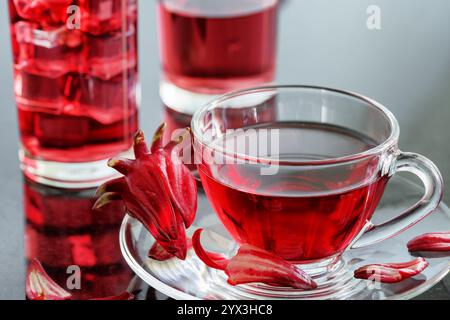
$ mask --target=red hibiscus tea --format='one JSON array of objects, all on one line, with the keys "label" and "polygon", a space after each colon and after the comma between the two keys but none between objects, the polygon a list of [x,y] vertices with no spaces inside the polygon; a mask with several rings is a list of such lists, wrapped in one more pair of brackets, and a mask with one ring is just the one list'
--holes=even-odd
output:
[{"label": "red hibiscus tea", "polygon": [[217,0],[190,0],[186,1],[170,0],[159,0],[158,11],[160,39],[160,53],[165,79],[179,87],[190,91],[210,93],[227,91],[238,88],[272,81],[274,75],[276,51],[276,32],[278,0],[233,0],[229,1]]},{"label": "red hibiscus tea", "polygon": [[[381,104],[372,99],[344,90],[313,86],[290,85],[286,86],[267,86],[232,92],[211,101],[194,114],[191,126],[194,137],[195,158],[206,194],[223,225],[241,248],[246,244],[261,248],[302,267],[320,286],[342,295],[342,277],[336,275],[346,271],[340,256],[347,250],[362,248],[394,237],[423,219],[437,207],[442,197],[442,177],[435,165],[423,155],[399,151],[399,125],[393,114]],[[411,172],[421,179],[425,187],[424,196],[415,204],[394,218],[381,224],[372,223],[372,217],[390,178],[397,172]],[[287,292],[255,287],[256,294],[284,297]],[[196,253],[200,252],[199,243],[195,242]]]},{"label": "red hibiscus tea", "polygon": [[[210,164],[206,160],[198,166],[205,190],[215,210],[232,237],[238,242],[251,244],[275,253],[287,260],[295,262],[314,261],[340,254],[357,235],[371,217],[383,193],[388,178],[379,176],[376,172],[378,162],[374,157],[345,167],[314,169],[307,166],[300,168],[288,165],[280,166],[275,174],[269,175],[261,174],[259,165],[249,163],[233,164]],[[304,161],[337,158],[364,152],[374,147],[376,142],[365,136],[344,128],[326,124],[281,122],[265,124],[222,136],[213,143],[224,145],[226,150],[233,152],[228,146],[236,146],[239,139],[248,134],[250,129],[278,130],[279,149],[275,155],[280,161]]]},{"label": "red hibiscus tea", "polygon": [[[10,16],[10,25],[14,63],[14,88],[17,106],[22,149],[21,158],[25,173],[31,178],[51,184],[67,186],[73,182],[79,183],[89,180],[93,186],[112,172],[105,170],[104,160],[130,149],[132,137],[138,126],[137,96],[138,80],[137,55],[137,1],[127,0],[74,1],[70,0],[47,1],[41,0],[9,0]],[[75,20],[80,25],[71,25]]]}]

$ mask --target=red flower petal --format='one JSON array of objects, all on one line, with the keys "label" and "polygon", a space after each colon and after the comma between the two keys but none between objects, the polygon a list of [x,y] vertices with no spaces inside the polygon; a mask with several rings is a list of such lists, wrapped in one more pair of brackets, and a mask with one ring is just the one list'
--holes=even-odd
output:
[{"label": "red flower petal", "polygon": [[[166,261],[175,257],[174,255],[168,252],[157,242],[155,242],[151,248],[148,255],[151,259],[159,261]],[[192,246],[192,242],[190,238],[187,238],[187,249],[190,249]]]},{"label": "red flower petal", "polygon": [[416,252],[420,251],[441,252],[450,251],[450,232],[444,232],[440,233],[428,233],[415,238],[413,240],[409,241],[407,245],[410,252]]},{"label": "red flower petal", "polygon": [[192,243],[194,250],[199,258],[208,266],[214,269],[225,270],[226,267],[229,261],[223,257],[219,255],[208,252],[202,247],[200,239],[203,229],[199,229],[195,231],[195,232],[192,238]]},{"label": "red flower petal", "polygon": [[102,298],[98,298],[90,299],[91,300],[101,301],[114,300],[134,300],[134,295],[126,291],[116,296],[106,297]]},{"label": "red flower petal", "polygon": [[146,228],[165,249],[165,250],[181,259],[185,259],[187,250],[186,243],[185,229],[182,218],[173,208],[169,192],[166,181],[159,169],[158,164],[153,161],[154,157],[148,159],[136,160],[133,169],[125,178],[128,187],[122,194],[126,206],[130,214],[135,218],[141,221]]},{"label": "red flower petal", "polygon": [[[184,165],[179,157],[179,155],[181,144],[185,137],[181,136],[178,140],[170,143],[163,149],[156,149],[160,144],[160,140],[156,140],[152,146],[153,154],[154,155],[158,156],[160,165],[166,169],[163,172],[168,182],[168,186],[172,200],[173,206],[183,218],[186,228],[189,228],[193,223],[197,209],[197,185],[195,180],[189,169]],[[189,135],[191,131],[187,130],[185,134]]]},{"label": "red flower petal", "polygon": [[164,132],[167,126],[167,124],[166,123],[162,123],[158,128],[154,134],[151,146],[151,153],[155,153],[160,150],[163,149],[163,142]]},{"label": "red flower petal", "polygon": [[420,257],[414,260],[407,262],[403,263],[383,264],[374,264],[365,266],[360,268],[354,272],[355,278],[370,280],[378,282],[387,283],[395,283],[400,282],[421,273],[422,271],[426,269],[429,264],[425,259]]},{"label": "red flower petal", "polygon": [[175,257],[174,255],[168,252],[157,242],[156,241],[150,250],[148,255],[151,259],[159,261],[166,261]]},{"label": "red flower petal", "polygon": [[41,263],[37,259],[33,259],[30,263],[27,274],[26,283],[26,294],[28,299],[33,300],[70,300],[72,297],[72,295],[61,287],[52,279],[50,277],[44,269]]},{"label": "red flower petal", "polygon": [[225,270],[226,273],[229,277],[228,282],[233,285],[258,282],[274,285],[284,286],[307,290],[313,289],[317,288],[317,284],[312,280],[310,276],[300,269],[290,263],[271,253],[253,246],[247,245],[243,245],[239,250],[236,256],[231,259]]},{"label": "red flower petal", "polygon": [[175,161],[177,156],[172,154],[176,143],[162,148],[162,136],[165,125],[161,125],[155,135],[150,153],[146,145],[143,133],[139,130],[134,139],[134,149],[136,160],[120,159],[111,159],[108,164],[124,175],[124,177],[110,181],[101,186],[97,193],[98,199],[93,208],[98,209],[111,201],[122,199],[129,214],[140,221],[166,252],[184,260],[187,253],[185,226],[189,226],[194,219],[197,208],[197,191],[195,181],[190,172],[181,162]]},{"label": "red flower petal", "polygon": [[317,284],[312,280],[310,276],[298,268],[277,256],[264,250],[248,245],[243,245],[235,256],[229,260],[219,260],[214,256],[204,250],[200,242],[201,228],[195,232],[193,239],[193,246],[196,253],[203,262],[210,267],[215,269],[224,270],[228,277],[228,282],[232,285],[255,283],[265,283],[271,285],[291,287],[306,290],[317,288]]}]

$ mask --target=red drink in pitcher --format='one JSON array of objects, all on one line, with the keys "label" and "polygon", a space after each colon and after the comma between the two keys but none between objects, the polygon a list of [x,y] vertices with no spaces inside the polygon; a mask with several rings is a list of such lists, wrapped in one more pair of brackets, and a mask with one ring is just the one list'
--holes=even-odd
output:
[{"label": "red drink in pitcher", "polygon": [[160,0],[158,6],[158,13],[160,29],[160,53],[165,80],[181,88],[195,92],[214,93],[220,93],[241,87],[250,86],[273,81],[276,56],[276,33],[278,0],[233,0],[229,1],[217,0],[190,0],[186,1],[172,0]]},{"label": "red drink in pitcher", "polygon": [[9,0],[14,63],[14,89],[18,111],[22,150],[21,154],[22,166],[27,176],[40,182],[67,187],[73,184],[83,187],[97,184],[101,181],[111,177],[112,172],[104,169],[106,159],[130,149],[132,136],[138,127],[137,93],[138,87],[137,46],[137,6],[134,0],[73,1],[69,0]]}]

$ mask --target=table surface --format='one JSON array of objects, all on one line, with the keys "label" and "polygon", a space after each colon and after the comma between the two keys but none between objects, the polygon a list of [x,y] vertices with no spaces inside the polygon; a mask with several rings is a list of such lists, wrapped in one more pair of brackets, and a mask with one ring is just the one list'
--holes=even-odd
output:
[{"label": "table surface", "polygon": [[[341,0],[338,5],[325,0],[309,1],[298,0],[283,1],[280,16],[277,82],[322,85],[352,90],[374,98],[386,105],[396,114],[402,128],[401,149],[425,154],[434,161],[441,170],[445,181],[450,177],[450,157],[448,121],[450,116],[450,39],[447,33],[450,28],[450,2],[443,0],[435,0],[425,3],[419,0],[377,1],[382,13],[382,29],[377,31],[368,30],[366,26],[367,15],[366,10],[373,1],[359,0]],[[1,217],[0,232],[0,299],[23,299],[25,266],[24,237],[26,227],[28,241],[35,241],[33,227],[24,223],[23,202],[24,182],[18,166],[17,153],[18,138],[16,117],[12,91],[12,72],[5,1],[0,2],[0,43],[4,49],[0,55],[0,97],[4,105],[0,119],[0,145],[1,149],[0,184]],[[159,70],[154,1],[140,1],[140,72],[143,89],[143,95],[140,118],[142,128],[147,132],[153,131],[162,119],[164,111],[158,95]],[[450,299],[450,277],[419,297],[423,299]],[[141,287],[139,298],[160,299],[165,298],[150,288]],[[33,248],[48,253],[60,251],[57,241],[50,242],[43,248]],[[48,194],[45,187],[36,187],[35,191],[44,196]],[[125,271],[119,275],[124,278],[131,276]],[[125,283],[123,278],[109,283]],[[444,199],[450,201],[448,189]],[[111,275],[103,270],[103,277]],[[113,252],[117,253],[117,248],[111,248]],[[116,291],[124,289],[117,286]]]}]

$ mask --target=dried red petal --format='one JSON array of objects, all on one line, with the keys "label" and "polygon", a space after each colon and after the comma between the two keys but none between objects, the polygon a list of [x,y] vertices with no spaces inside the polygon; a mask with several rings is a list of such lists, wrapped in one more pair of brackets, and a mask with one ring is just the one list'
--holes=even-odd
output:
[{"label": "dried red petal", "polygon": [[[156,241],[150,250],[148,255],[151,259],[159,261],[166,261],[175,257],[174,255],[168,252],[157,242]],[[189,249],[192,247],[192,243],[190,239],[188,237],[187,240],[187,249]]]},{"label": "dried red petal", "polygon": [[175,146],[171,145],[162,148],[162,136],[164,124],[157,131],[153,140],[152,153],[150,153],[146,145],[143,133],[139,130],[134,139],[134,152],[137,160],[121,159],[111,159],[108,164],[124,175],[124,177],[110,181],[101,186],[97,194],[99,198],[93,208],[98,209],[113,200],[122,199],[129,214],[140,221],[162,247],[169,253],[181,259],[185,259],[187,251],[185,227],[190,225],[195,217],[197,206],[197,191],[195,181],[190,172],[180,161],[176,161],[176,156],[173,152]]},{"label": "dried red petal", "polygon": [[[148,255],[151,259],[159,261],[166,261],[171,259],[174,258],[174,255],[169,253],[157,242],[156,241],[150,250]],[[212,253],[209,252],[206,254],[219,263],[226,260],[224,256],[220,254]],[[188,250],[193,246],[191,238],[187,238],[187,248]]]},{"label": "dried red petal", "polygon": [[28,269],[26,281],[26,294],[28,299],[33,300],[70,300],[73,296],[57,284],[47,273],[44,269],[41,263],[36,259],[35,259],[30,262]]},{"label": "dried red petal", "polygon": [[202,229],[196,231],[193,237],[193,247],[199,258],[208,266],[215,269],[224,270],[228,277],[228,284],[235,285],[253,283],[263,283],[275,286],[283,286],[306,290],[317,289],[317,284],[312,280],[310,276],[300,269],[277,256],[271,253],[253,246],[247,245],[243,245],[235,256],[229,260],[218,260],[217,257],[212,255],[203,249],[200,242],[200,237]]},{"label": "dried red petal", "polygon": [[[46,272],[39,260],[33,259],[30,263],[28,269],[26,281],[26,295],[28,299],[33,300],[72,300],[72,295],[56,283]],[[134,295],[126,291],[118,295],[101,298],[94,298],[89,300],[134,300]]]},{"label": "dried red petal", "polygon": [[139,220],[144,226],[167,251],[182,259],[186,258],[186,244],[185,231],[182,220],[173,209],[165,181],[156,164],[150,160],[141,160],[139,159],[133,162],[133,167],[124,178],[125,183],[120,194],[130,215]]},{"label": "dried red petal", "polygon": [[222,256],[208,252],[202,247],[200,239],[203,229],[199,229],[195,231],[195,232],[192,238],[192,243],[194,250],[199,258],[208,266],[214,269],[225,270],[226,266],[228,265],[229,261]]},{"label": "dried red petal", "polygon": [[[172,201],[174,207],[183,218],[186,229],[191,226],[194,220],[197,209],[197,185],[195,180],[189,169],[182,162],[179,158],[180,146],[185,137],[181,135],[178,140],[170,142],[164,149],[160,148],[162,137],[153,141],[152,149],[152,154],[158,157],[161,166],[165,168],[163,171],[168,182],[168,185]],[[186,129],[186,134],[190,134],[189,129]]]},{"label": "dried red petal", "polygon": [[239,250],[237,255],[231,259],[225,270],[228,277],[228,282],[233,285],[258,282],[274,285],[291,287],[305,290],[309,290],[317,288],[317,284],[313,281],[311,277],[303,271],[292,264],[271,253],[253,246],[247,245],[243,245]]},{"label": "dried red petal", "polygon": [[163,142],[164,132],[167,126],[166,123],[162,123],[158,128],[154,134],[151,146],[151,153],[155,153],[163,148]]},{"label": "dried red petal", "polygon": [[107,297],[101,298],[97,298],[91,299],[89,300],[101,301],[105,301],[109,300],[113,301],[114,300],[134,300],[134,295],[126,291],[116,296]]},{"label": "dried red petal", "polygon": [[146,144],[144,134],[142,130],[140,130],[135,134],[134,139],[134,150],[135,158],[141,158],[150,153]]},{"label": "dried red petal", "polygon": [[426,251],[433,252],[441,252],[450,251],[450,232],[443,232],[439,233],[428,233],[415,238],[413,240],[409,241],[407,245],[410,252]]},{"label": "dried red petal", "polygon": [[427,268],[429,264],[424,258],[421,257],[414,260],[407,262],[403,263],[383,264],[374,264],[365,266],[358,269],[354,273],[355,278],[370,280],[383,283],[397,283],[412,277],[420,273]]},{"label": "dried red petal", "polygon": [[157,242],[155,242],[153,246],[151,248],[148,255],[151,259],[159,261],[166,261],[170,259],[174,258],[174,255],[168,252]]}]

